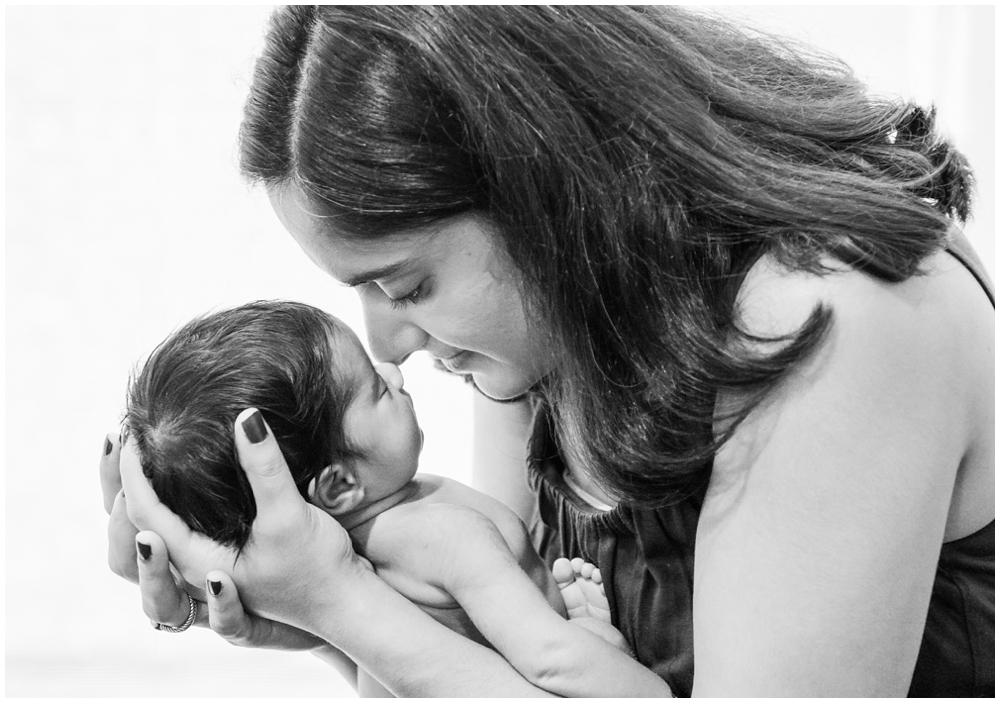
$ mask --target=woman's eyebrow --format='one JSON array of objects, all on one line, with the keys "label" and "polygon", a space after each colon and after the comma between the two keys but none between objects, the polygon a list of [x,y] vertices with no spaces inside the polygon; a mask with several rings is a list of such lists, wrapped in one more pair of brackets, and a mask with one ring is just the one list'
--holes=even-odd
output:
[{"label": "woman's eyebrow", "polygon": [[355,287],[370,281],[388,277],[396,273],[408,263],[408,259],[403,260],[361,273],[351,277],[343,281],[344,285],[351,287]]}]

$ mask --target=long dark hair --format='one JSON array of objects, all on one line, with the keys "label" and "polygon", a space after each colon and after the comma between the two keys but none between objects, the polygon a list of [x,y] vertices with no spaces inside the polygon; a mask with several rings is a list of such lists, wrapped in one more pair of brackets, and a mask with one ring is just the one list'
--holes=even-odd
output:
[{"label": "long dark hair", "polygon": [[159,499],[193,528],[219,542],[242,549],[248,539],[256,512],[254,496],[236,455],[233,424],[240,412],[249,407],[259,408],[280,446],[297,487],[304,497],[310,480],[335,459],[350,461],[358,456],[343,432],[342,417],[354,393],[333,357],[337,340],[353,334],[324,311],[299,303],[280,301],[258,301],[194,319],[160,343],[130,382],[124,426],[128,436],[134,438],[145,475],[150,479]]},{"label": "long dark hair", "polygon": [[964,158],[934,132],[934,114],[908,102],[876,98],[839,61],[676,7],[281,7],[275,13],[255,74],[241,132],[241,166],[249,179],[271,185],[291,183],[307,192],[344,236],[374,237],[472,212],[487,216],[521,275],[526,307],[548,333],[562,362],[542,386],[563,451],[574,453],[611,494],[636,504],[660,505],[697,490],[707,478],[713,454],[752,405],[752,400],[731,415],[727,432],[713,433],[716,394],[722,389],[756,390],[755,399],[816,346],[831,323],[829,310],[819,306],[802,328],[762,353],[737,323],[735,294],[750,265],[766,254],[795,269],[821,272],[827,256],[890,282],[917,275],[921,261],[942,246],[952,219],[968,215],[971,178]]}]

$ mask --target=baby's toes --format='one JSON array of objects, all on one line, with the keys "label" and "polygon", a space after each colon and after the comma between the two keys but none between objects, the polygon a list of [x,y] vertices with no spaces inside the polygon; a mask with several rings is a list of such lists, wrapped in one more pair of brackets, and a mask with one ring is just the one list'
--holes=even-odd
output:
[{"label": "baby's toes", "polygon": [[552,574],[559,587],[563,588],[575,582],[575,574],[570,561],[565,558],[559,558],[553,563],[552,570]]}]

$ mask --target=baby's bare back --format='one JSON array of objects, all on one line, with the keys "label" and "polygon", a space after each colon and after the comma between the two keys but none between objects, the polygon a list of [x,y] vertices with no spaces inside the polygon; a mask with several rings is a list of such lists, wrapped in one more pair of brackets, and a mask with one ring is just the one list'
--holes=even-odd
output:
[{"label": "baby's bare back", "polygon": [[565,606],[549,569],[534,550],[524,524],[513,511],[495,499],[453,480],[429,474],[418,474],[414,479],[409,498],[351,531],[357,552],[371,561],[379,576],[396,590],[450,628],[480,642],[486,643],[451,594],[454,585],[471,576],[468,572],[472,567],[460,556],[473,544],[477,550],[495,550],[509,554],[509,568],[519,568],[531,578],[555,610],[565,617]]}]

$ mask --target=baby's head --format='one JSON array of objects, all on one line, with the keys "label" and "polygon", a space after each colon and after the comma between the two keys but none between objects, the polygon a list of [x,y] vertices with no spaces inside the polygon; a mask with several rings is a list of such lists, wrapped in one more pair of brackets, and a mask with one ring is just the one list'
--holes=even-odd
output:
[{"label": "baby's head", "polygon": [[415,472],[423,439],[397,367],[386,363],[374,368],[356,335],[335,317],[308,305],[282,301],[260,301],[194,319],[159,345],[130,384],[124,428],[158,497],[193,528],[219,542],[241,548],[248,539],[256,508],[248,481],[238,463],[233,436],[235,418],[247,407],[259,408],[280,446],[301,494],[334,515],[343,515],[395,492],[407,484]]}]

